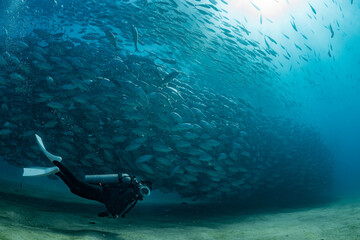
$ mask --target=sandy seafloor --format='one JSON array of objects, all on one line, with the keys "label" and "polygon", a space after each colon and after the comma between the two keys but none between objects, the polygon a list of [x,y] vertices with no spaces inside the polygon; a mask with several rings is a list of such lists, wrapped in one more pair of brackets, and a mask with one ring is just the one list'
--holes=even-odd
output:
[{"label": "sandy seafloor", "polygon": [[277,239],[297,240],[295,239],[318,240],[360,239],[360,198],[349,200],[341,200],[305,207],[258,211],[248,211],[229,209],[225,210],[215,206],[211,207],[191,204],[171,203],[167,204],[163,203],[157,204],[151,201],[139,204],[124,218],[116,220],[109,218],[97,218],[97,213],[103,210],[103,206],[68,195],[64,196],[58,193],[29,187],[21,188],[19,183],[14,184],[1,181],[0,186],[0,240],[37,239],[116,239],[122,240],[187,239],[193,240],[200,239],[239,239],[243,240],[252,239]]}]

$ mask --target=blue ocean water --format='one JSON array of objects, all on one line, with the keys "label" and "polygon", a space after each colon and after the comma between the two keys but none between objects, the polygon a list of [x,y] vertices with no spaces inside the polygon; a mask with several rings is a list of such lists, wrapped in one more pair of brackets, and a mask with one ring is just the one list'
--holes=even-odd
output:
[{"label": "blue ocean water", "polygon": [[357,193],[359,179],[359,100],[359,45],[359,3],[355,1],[237,1],[233,0],[185,1],[168,0],[158,1],[145,0],[135,1],[33,1],[0,1],[0,80],[1,104],[0,153],[4,160],[17,167],[49,166],[36,145],[34,134],[39,133],[55,153],[66,158],[66,162],[77,174],[118,172],[127,171],[153,181],[155,189],[176,194],[194,200],[205,199],[217,202],[235,196],[241,203],[270,196],[275,201],[289,197],[293,200],[305,195]]}]

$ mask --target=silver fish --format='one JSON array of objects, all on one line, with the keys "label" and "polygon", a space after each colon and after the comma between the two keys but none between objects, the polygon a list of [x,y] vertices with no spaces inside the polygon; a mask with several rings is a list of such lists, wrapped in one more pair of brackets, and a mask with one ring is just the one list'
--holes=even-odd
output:
[{"label": "silver fish", "polygon": [[139,52],[138,47],[138,32],[137,28],[133,25],[132,24],[131,28],[133,40],[135,47],[135,52]]}]

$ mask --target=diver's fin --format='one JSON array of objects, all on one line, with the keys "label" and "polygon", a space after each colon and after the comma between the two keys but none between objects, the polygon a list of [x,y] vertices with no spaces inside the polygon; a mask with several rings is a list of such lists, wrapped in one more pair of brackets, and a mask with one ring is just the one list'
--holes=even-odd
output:
[{"label": "diver's fin", "polygon": [[26,177],[45,176],[54,174],[60,171],[58,167],[48,167],[50,168],[44,167],[34,167],[32,168],[24,168],[23,175],[25,177]]},{"label": "diver's fin", "polygon": [[59,156],[54,155],[48,152],[45,147],[41,138],[41,137],[36,134],[35,134],[37,141],[37,142],[39,146],[42,151],[51,162],[56,161],[57,161],[61,162],[62,160],[63,159]]}]

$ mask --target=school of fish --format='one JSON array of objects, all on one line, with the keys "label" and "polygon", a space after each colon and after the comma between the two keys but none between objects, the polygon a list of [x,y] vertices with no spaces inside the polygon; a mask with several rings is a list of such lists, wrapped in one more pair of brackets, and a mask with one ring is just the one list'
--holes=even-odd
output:
[{"label": "school of fish", "polygon": [[[78,174],[95,174],[121,172],[128,172],[152,181],[155,188],[165,192],[178,192],[182,197],[204,198],[216,200],[231,197],[247,199],[262,193],[296,194],[318,192],[331,185],[332,157],[316,131],[310,126],[279,117],[266,116],[241,97],[220,93],[208,80],[212,73],[239,75],[243,81],[277,77],[276,67],[272,63],[272,58],[278,54],[269,47],[264,48],[257,42],[246,39],[249,33],[243,23],[231,24],[216,0],[204,1],[105,1],[65,1],[58,4],[56,0],[41,7],[35,4],[20,8],[14,16],[14,10],[2,11],[5,17],[0,23],[3,27],[0,36],[0,154],[9,163],[20,167],[39,166],[49,166],[49,162],[41,155],[34,137],[35,132],[41,136],[50,152],[63,157],[64,163]],[[211,22],[222,21],[217,28]],[[269,35],[264,39],[276,43]],[[331,38],[335,34],[330,24]],[[14,22],[21,15],[23,20]],[[291,25],[297,30],[294,20]],[[314,15],[316,10],[310,5]]]}]

